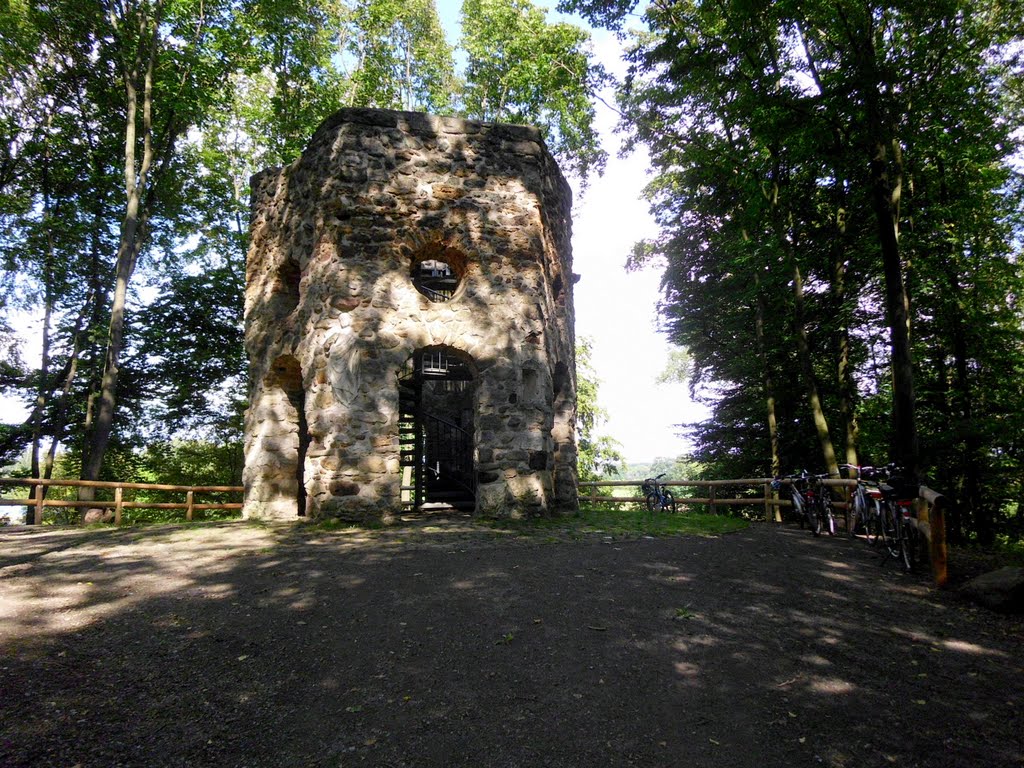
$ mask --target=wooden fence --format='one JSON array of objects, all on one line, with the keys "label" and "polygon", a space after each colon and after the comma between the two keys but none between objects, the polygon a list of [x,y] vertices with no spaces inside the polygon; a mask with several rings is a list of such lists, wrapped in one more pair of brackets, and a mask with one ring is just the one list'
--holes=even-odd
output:
[{"label": "wooden fence", "polygon": [[[114,524],[121,524],[124,509],[185,509],[185,520],[192,521],[197,510],[241,510],[242,503],[196,503],[196,493],[243,493],[242,486],[194,486],[73,480],[69,479],[51,480],[0,477],[0,490],[11,486],[32,488],[29,498],[0,497],[0,506],[23,506],[32,511],[34,523],[41,524],[45,507],[61,508],[114,508]],[[792,502],[781,498],[772,490],[770,478],[749,478],[745,479],[702,481],[667,481],[665,487],[690,487],[706,489],[706,496],[676,498],[677,504],[705,504],[713,515],[723,507],[757,506],[762,508],[764,521],[781,523],[780,508],[792,506]],[[947,581],[947,549],[944,517],[948,502],[944,496],[925,486],[919,486],[916,502],[917,517],[911,521],[923,535],[927,543],[932,572],[937,585],[942,587]],[[580,482],[580,501],[593,504],[622,504],[645,503],[638,490],[643,481]],[[46,498],[45,489],[49,487],[82,487],[112,490],[114,498],[110,500],[67,500]],[[124,490],[133,490],[184,493],[184,502],[124,501]],[[856,480],[835,479],[824,481],[826,485],[843,489],[844,499],[835,501],[835,506],[844,511],[847,528],[849,523],[848,489],[856,486]],[[635,495],[622,497],[598,495],[597,488],[633,487],[638,489]],[[729,488],[747,490],[746,495],[722,493]],[[749,489],[758,489],[756,494],[749,493]]]},{"label": "wooden fence", "polygon": [[[792,507],[792,501],[780,497],[771,487],[772,478],[748,478],[733,480],[689,481],[669,481],[662,484],[667,487],[681,487],[706,489],[704,496],[680,497],[675,498],[677,505],[706,505],[711,514],[717,513],[721,507],[750,506],[762,508],[764,521],[777,523],[781,522],[780,508]],[[917,516],[910,521],[925,538],[933,577],[937,586],[944,586],[948,580],[948,558],[945,525],[945,511],[949,505],[946,497],[925,486],[919,486],[916,502]],[[644,499],[639,489],[643,481],[598,481],[580,483],[579,502],[594,504],[644,504]],[[856,487],[857,481],[850,479],[831,479],[822,481],[827,485],[842,490],[842,498],[834,501],[834,506],[844,512],[845,525],[849,530],[849,489]],[[637,492],[630,496],[617,497],[598,494],[598,488],[611,488],[630,487],[637,488]],[[731,489],[732,493],[722,493]]]},{"label": "wooden fence", "polygon": [[[23,506],[32,513],[35,524],[41,524],[45,507],[57,508],[114,509],[114,524],[121,524],[124,509],[185,509],[185,520],[192,521],[197,510],[241,510],[242,503],[196,503],[196,495],[206,493],[242,493],[244,489],[240,486],[186,486],[155,484],[73,480],[69,479],[53,480],[18,478],[0,478],[0,488],[6,489],[11,486],[30,487],[31,491],[29,498],[18,498],[0,497],[0,507]],[[46,498],[44,489],[49,487],[68,487],[112,490],[114,498],[110,500],[67,500]],[[125,490],[169,492],[184,494],[184,502],[163,502],[124,500]]]}]

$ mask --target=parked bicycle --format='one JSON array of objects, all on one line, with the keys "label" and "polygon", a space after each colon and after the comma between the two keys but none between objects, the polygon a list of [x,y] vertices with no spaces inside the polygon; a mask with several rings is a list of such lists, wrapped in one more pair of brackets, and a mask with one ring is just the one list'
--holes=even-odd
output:
[{"label": "parked bicycle", "polygon": [[823,481],[831,477],[828,473],[811,475],[812,487],[808,494],[813,511],[811,530],[815,536],[820,536],[823,532],[833,537],[837,531],[834,506],[829,488]]},{"label": "parked bicycle", "polygon": [[674,513],[677,511],[676,502],[671,491],[657,481],[667,473],[662,473],[655,477],[644,480],[641,489],[645,499],[645,504],[648,511],[653,512],[657,511]]},{"label": "parked bicycle", "polygon": [[880,470],[879,482],[881,515],[880,536],[884,543],[887,556],[898,560],[905,571],[910,572],[915,568],[920,544],[920,534],[913,520],[916,515],[914,504],[917,494],[917,487],[901,476],[900,469],[895,465],[891,464]]},{"label": "parked bicycle", "polygon": [[811,520],[809,516],[810,512],[810,506],[804,494],[808,492],[809,476],[808,471],[804,470],[799,473],[786,476],[781,476],[774,478],[771,485],[774,490],[779,491],[785,483],[789,485],[793,513],[802,528],[810,526]]},{"label": "parked bicycle", "polygon": [[815,536],[820,536],[823,531],[833,536],[836,531],[834,508],[828,487],[824,485],[823,480],[828,478],[829,474],[813,475],[804,470],[799,473],[775,478],[771,485],[777,490],[786,482],[790,485],[794,513],[802,527],[808,527]]},{"label": "parked bicycle", "polygon": [[881,501],[883,497],[877,481],[879,470],[870,466],[859,466],[848,464],[841,464],[838,469],[847,472],[849,478],[857,480],[857,485],[851,494],[848,533],[850,537],[855,538],[860,535],[864,535],[869,544],[875,544],[881,535]]}]

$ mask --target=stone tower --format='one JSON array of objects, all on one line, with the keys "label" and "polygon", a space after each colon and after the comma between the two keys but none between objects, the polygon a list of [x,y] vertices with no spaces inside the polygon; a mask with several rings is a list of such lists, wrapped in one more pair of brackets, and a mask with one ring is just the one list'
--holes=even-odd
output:
[{"label": "stone tower", "polygon": [[245,310],[245,339],[252,380],[245,430],[244,516],[256,518],[337,517],[354,520],[389,519],[404,508],[449,504],[494,517],[561,513],[577,510],[573,281],[570,240],[571,192],[536,129],[384,110],[343,109],[324,121],[296,162],[254,175]]}]

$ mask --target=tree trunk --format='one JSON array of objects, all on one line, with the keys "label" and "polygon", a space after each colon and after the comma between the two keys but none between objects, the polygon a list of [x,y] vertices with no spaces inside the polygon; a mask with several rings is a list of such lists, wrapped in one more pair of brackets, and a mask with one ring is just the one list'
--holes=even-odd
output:
[{"label": "tree trunk", "polygon": [[[955,515],[958,530],[966,522],[983,545],[989,545],[994,541],[993,521],[982,497],[982,483],[983,447],[978,435],[974,409],[975,393],[969,368],[970,342],[964,320],[966,312],[960,298],[966,299],[960,277],[958,254],[951,248],[942,260],[947,278],[945,306],[949,316],[949,329],[953,358],[952,390],[950,394],[950,422],[954,427],[954,438],[963,446],[958,468],[961,479]],[[944,159],[940,156],[935,159],[940,181],[940,199],[944,207],[949,205],[950,197]],[[947,220],[945,229],[953,229]],[[960,536],[962,531],[956,530],[955,535]]]},{"label": "tree trunk", "polygon": [[807,395],[826,468],[829,473],[838,475],[838,465],[826,417],[823,410],[816,382],[804,317],[803,278],[798,266],[794,265],[793,269],[794,283],[794,299],[796,310],[796,332],[799,358]]},{"label": "tree trunk", "polygon": [[898,238],[898,224],[901,183],[900,179],[901,163],[898,148],[893,159],[896,179],[890,177],[887,143],[880,140],[875,143],[870,165],[872,188],[872,198],[883,265],[886,313],[890,334],[891,364],[893,388],[893,439],[894,457],[910,477],[918,477],[918,442],[916,426],[914,381],[910,339],[910,322],[909,299],[905,285]]},{"label": "tree trunk", "polygon": [[791,237],[793,231],[791,213],[788,218],[781,208],[779,196],[780,181],[786,177],[778,153],[774,151],[775,163],[772,173],[772,182],[766,195],[771,206],[773,223],[780,247],[786,256],[793,272],[795,318],[795,329],[798,347],[798,356],[808,400],[827,471],[831,474],[838,474],[838,466],[832,441],[816,383],[805,321],[803,279],[796,257],[797,244]]},{"label": "tree trunk", "polygon": [[755,331],[758,355],[761,363],[767,420],[769,432],[771,459],[771,476],[776,477],[781,474],[781,464],[775,405],[775,388],[772,373],[772,369],[767,358],[766,345],[764,335],[764,302],[760,292],[760,276],[755,273],[755,288],[757,292],[755,327]]},{"label": "tree trunk", "polygon": [[849,312],[846,308],[846,201],[840,174],[835,170],[836,181],[833,187],[835,232],[833,240],[832,277],[831,293],[838,326],[836,330],[836,372],[839,406],[845,433],[845,463],[858,466],[859,426],[856,407],[856,389],[850,359]]},{"label": "tree trunk", "polygon": [[[43,275],[44,289],[44,311],[41,348],[41,362],[35,404],[31,417],[32,428],[31,461],[30,471],[33,478],[40,478],[40,451],[42,439],[44,413],[51,394],[49,385],[51,349],[51,326],[54,300],[53,281],[54,250],[53,246],[49,167],[49,151],[44,152],[42,172],[43,225],[46,236],[46,251],[44,255]],[[26,523],[34,523],[34,516],[26,515]],[[44,496],[47,489],[43,488]]]},{"label": "tree trunk", "polygon": [[[878,65],[875,44],[882,36],[869,5],[861,7],[839,4],[835,8],[848,48],[850,73],[858,93],[849,93],[847,97],[859,96],[865,107],[865,118],[862,126],[870,176],[870,192],[884,274],[886,315],[890,333],[890,359],[893,388],[892,445],[893,458],[904,467],[910,477],[918,477],[918,441],[916,427],[914,381],[910,337],[910,310],[899,246],[899,227],[903,169],[900,146],[885,115],[882,92],[887,80]],[[889,158],[890,146],[894,156]],[[808,41],[804,35],[805,50]]]},{"label": "tree trunk", "polygon": [[[963,503],[963,478],[955,461],[942,461],[937,468],[937,475],[934,479],[935,487],[943,489],[947,496],[957,501],[947,506],[944,516],[947,539],[950,543],[960,543],[964,542]],[[942,423],[953,424],[956,418],[954,413],[953,396],[950,390],[950,382],[952,377],[947,360],[951,357],[943,341],[939,341],[931,350],[930,370],[934,371],[934,406]]]},{"label": "tree trunk", "polygon": [[[987,546],[994,541],[993,522],[981,494],[981,463],[979,459],[982,449],[974,419],[973,389],[970,376],[969,363],[970,352],[962,316],[958,308],[954,308],[951,331],[954,366],[952,401],[955,423],[954,434],[960,438],[963,448],[960,465],[963,480],[958,504],[961,516],[971,523],[980,544]],[[958,296],[963,289],[948,262],[951,298]]]},{"label": "tree trunk", "polygon": [[[153,160],[153,78],[158,50],[161,3],[157,2],[152,9],[152,17],[140,14],[137,54],[123,73],[126,96],[125,145],[124,171],[126,199],[125,215],[122,221],[115,273],[115,286],[103,373],[98,394],[98,405],[83,455],[81,479],[94,481],[99,477],[112,432],[116,405],[116,394],[120,359],[124,344],[124,317],[128,288],[142,244],[144,214],[142,203],[147,191]],[[92,489],[81,489],[79,499],[93,499]],[[141,139],[142,157],[136,160],[136,147]],[[114,27],[120,26],[120,21],[112,16]],[[138,123],[141,98],[141,132]],[[142,79],[141,95],[138,85]]]}]

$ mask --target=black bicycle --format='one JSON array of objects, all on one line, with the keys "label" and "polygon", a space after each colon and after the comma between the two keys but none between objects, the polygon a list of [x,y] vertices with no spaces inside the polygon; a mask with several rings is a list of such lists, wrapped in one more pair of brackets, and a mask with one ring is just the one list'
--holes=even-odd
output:
[{"label": "black bicycle", "polygon": [[810,506],[813,511],[811,530],[816,537],[824,533],[834,537],[837,529],[834,507],[829,487],[823,482],[831,477],[828,473],[811,476],[812,486],[807,495],[810,502]]},{"label": "black bicycle", "polygon": [[641,487],[647,510],[651,512],[669,512],[673,513],[677,512],[676,502],[672,492],[657,481],[667,473],[663,473],[653,478],[645,479]]},{"label": "black bicycle", "polygon": [[889,465],[880,471],[879,488],[882,497],[880,501],[881,515],[880,536],[883,542],[887,556],[898,560],[905,571],[910,572],[915,567],[921,542],[921,535],[914,524],[913,519],[916,515],[914,505],[917,494],[917,487],[901,476],[900,471],[895,465]]}]

